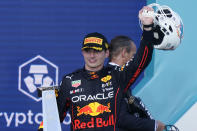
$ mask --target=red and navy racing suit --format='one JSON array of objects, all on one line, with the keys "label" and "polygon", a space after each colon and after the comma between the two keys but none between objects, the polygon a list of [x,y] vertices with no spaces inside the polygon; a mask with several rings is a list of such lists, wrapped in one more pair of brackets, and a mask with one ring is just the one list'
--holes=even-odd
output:
[{"label": "red and navy racing suit", "polygon": [[[62,81],[58,95],[57,101],[60,118],[61,122],[62,122],[65,116],[67,109],[71,115],[71,130],[74,131],[80,130],[91,131],[121,131],[118,129],[118,125],[122,125],[133,127],[128,129],[144,131],[154,131],[155,121],[153,120],[136,119],[136,117],[131,121],[130,116],[123,119],[124,115],[120,115],[120,119],[119,117],[121,104],[122,104],[123,94],[130,86],[134,82],[136,78],[150,62],[152,57],[153,47],[153,31],[144,31],[142,37],[141,43],[136,55],[133,59],[128,62],[122,67],[104,67],[100,71],[96,72],[90,72],[84,69],[80,69],[72,73],[65,76]],[[147,123],[144,126],[143,123]]]},{"label": "red and navy racing suit", "polygon": [[[121,106],[118,120],[121,122],[119,122],[119,128],[123,129],[126,131],[134,131],[132,130],[136,129],[136,131],[147,131],[147,129],[151,129],[151,131],[152,131],[152,127],[151,127],[148,125],[150,121],[149,120],[153,119],[153,118],[148,110],[145,106],[142,101],[139,97],[136,97],[131,94],[131,88],[129,88],[125,94],[124,92],[124,98],[121,104]],[[112,67],[113,67],[120,66],[113,62],[109,62],[107,66]],[[134,124],[131,125],[133,126],[130,126],[130,123],[138,123],[136,122],[140,122],[138,125]],[[156,129],[157,123],[155,123],[155,131],[156,131]],[[123,124],[121,121],[123,121],[125,122]],[[126,118],[127,121],[124,121]]]}]

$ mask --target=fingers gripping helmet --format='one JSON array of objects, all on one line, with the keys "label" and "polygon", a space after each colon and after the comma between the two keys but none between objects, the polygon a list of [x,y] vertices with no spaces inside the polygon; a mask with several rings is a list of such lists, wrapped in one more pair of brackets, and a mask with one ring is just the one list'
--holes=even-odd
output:
[{"label": "fingers gripping helmet", "polygon": [[174,125],[165,125],[165,129],[163,130],[168,131],[179,131],[179,129]]},{"label": "fingers gripping helmet", "polygon": [[170,8],[167,6],[161,6],[158,4],[152,3],[154,4],[147,5],[154,8],[155,10],[154,17],[153,15],[154,20],[154,24],[155,28],[154,36],[156,40],[156,45],[154,45],[154,49],[155,48],[163,50],[173,50],[177,48],[180,44],[183,37],[183,23],[179,15]]}]

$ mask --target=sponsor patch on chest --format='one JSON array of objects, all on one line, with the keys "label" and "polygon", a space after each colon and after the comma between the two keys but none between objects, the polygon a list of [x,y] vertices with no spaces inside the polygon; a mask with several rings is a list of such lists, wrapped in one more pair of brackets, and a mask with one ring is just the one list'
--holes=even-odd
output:
[{"label": "sponsor patch on chest", "polygon": [[71,100],[72,100],[73,103],[78,102],[84,101],[88,101],[93,100],[91,101],[99,100],[103,100],[110,99],[114,97],[114,91],[110,91],[112,92],[104,93],[99,93],[95,95],[83,95],[73,96]]},{"label": "sponsor patch on chest", "polygon": [[81,85],[81,80],[76,80],[71,82],[72,87],[75,87],[76,88]]}]

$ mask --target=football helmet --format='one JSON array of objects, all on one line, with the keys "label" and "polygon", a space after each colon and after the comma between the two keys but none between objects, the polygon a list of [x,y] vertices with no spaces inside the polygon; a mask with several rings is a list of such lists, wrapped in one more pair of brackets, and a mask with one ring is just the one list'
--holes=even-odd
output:
[{"label": "football helmet", "polygon": [[[161,6],[158,4],[154,3],[147,6],[154,8],[153,9],[155,10],[154,13],[145,11],[145,14],[143,11],[142,16],[143,14],[146,15],[148,17],[153,17],[154,21],[154,36],[156,40],[156,45],[155,43],[154,48],[164,50],[173,50],[177,48],[180,44],[182,39],[183,39],[183,23],[181,17],[169,7],[164,5],[162,6]],[[142,28],[142,25],[141,26]]]}]

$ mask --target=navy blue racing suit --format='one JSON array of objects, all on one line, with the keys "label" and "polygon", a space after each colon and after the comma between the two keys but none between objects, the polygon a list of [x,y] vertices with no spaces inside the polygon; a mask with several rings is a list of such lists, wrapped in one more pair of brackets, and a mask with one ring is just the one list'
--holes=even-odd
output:
[{"label": "navy blue racing suit", "polygon": [[121,113],[120,111],[123,106],[122,105],[123,93],[127,91],[131,84],[135,81],[137,76],[143,71],[150,62],[152,57],[153,47],[153,31],[144,31],[142,35],[140,46],[135,57],[128,62],[122,67],[103,67],[100,71],[96,72],[92,72],[88,71],[83,68],[65,76],[62,81],[58,95],[57,101],[60,119],[61,123],[64,118],[67,110],[71,115],[71,130],[74,131],[82,130],[87,131],[119,131],[122,130],[118,128],[118,125],[128,127],[129,125],[129,130],[154,131],[155,127],[155,120],[150,120],[142,119],[134,117],[131,120],[131,117]]}]

